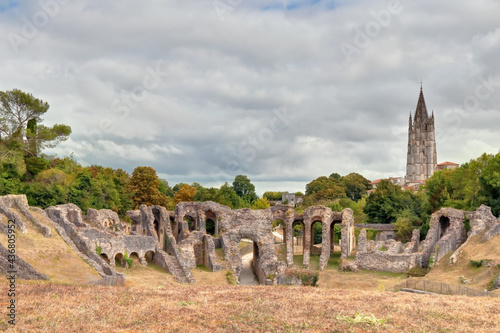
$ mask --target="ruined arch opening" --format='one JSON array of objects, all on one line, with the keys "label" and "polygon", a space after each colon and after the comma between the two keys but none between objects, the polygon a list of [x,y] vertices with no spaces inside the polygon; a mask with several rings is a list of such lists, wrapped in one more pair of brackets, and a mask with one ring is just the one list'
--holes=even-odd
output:
[{"label": "ruined arch opening", "polygon": [[122,265],[124,265],[124,257],[122,253],[118,253],[116,254],[115,255],[115,262],[117,262],[121,264]]},{"label": "ruined arch opening", "polygon": [[321,244],[322,242],[322,220],[320,219],[314,219],[311,225],[311,245]]},{"label": "ruined arch opening", "polygon": [[154,251],[147,251],[145,254],[145,258],[148,263],[152,263],[154,260],[154,255],[155,255]]},{"label": "ruined arch opening", "polygon": [[132,259],[134,264],[136,264],[140,263],[140,259],[138,253],[136,252],[132,252],[131,254],[130,252],[129,258],[131,258]]},{"label": "ruined arch opening", "polygon": [[274,220],[272,225],[273,227],[274,237],[275,243],[286,243],[286,233],[285,222],[281,219],[278,219]]},{"label": "ruined arch opening", "polygon": [[323,228],[322,219],[318,217],[316,217],[312,219],[310,235],[310,241],[309,245],[310,253],[310,258],[313,257],[318,257],[321,255],[322,247],[322,241],[323,231],[322,233]]},{"label": "ruined arch opening", "polygon": [[333,220],[330,226],[330,252],[333,253],[336,251],[338,252],[342,250],[340,248],[341,234],[342,229],[341,224],[342,220]]},{"label": "ruined arch opening", "polygon": [[156,233],[158,238],[158,241],[161,245],[161,241],[160,224],[160,220],[161,222],[160,215],[160,211],[157,209],[153,209],[152,211],[153,213],[154,219],[153,226],[154,224],[154,229]]},{"label": "ruined arch opening", "polygon": [[188,226],[188,230],[191,231],[197,230],[197,228],[196,223],[194,218],[188,215],[187,214],[184,218],[184,221],[187,222]]},{"label": "ruined arch opening", "polygon": [[206,220],[205,219],[206,233],[207,233],[213,236],[217,236],[219,232],[218,231],[218,222],[217,217],[215,213],[209,210],[205,212],[205,216]]},{"label": "ruined arch opening", "polygon": [[110,261],[108,257],[107,254],[103,253],[102,254],[101,252],[100,257],[104,260],[105,260],[109,265]]},{"label": "ruined arch opening", "polygon": [[177,236],[179,231],[178,228],[177,224],[175,220],[175,216],[169,216],[169,221],[172,233],[175,239]]},{"label": "ruined arch opening", "polygon": [[449,218],[445,216],[441,216],[439,220],[440,231],[439,234],[439,238],[442,238],[445,234],[447,230],[450,226],[450,220]]},{"label": "ruined arch opening", "polygon": [[292,238],[293,250],[293,255],[303,255],[304,245],[304,238],[303,240],[305,228],[302,220],[297,220],[293,222],[292,226],[293,240]]}]

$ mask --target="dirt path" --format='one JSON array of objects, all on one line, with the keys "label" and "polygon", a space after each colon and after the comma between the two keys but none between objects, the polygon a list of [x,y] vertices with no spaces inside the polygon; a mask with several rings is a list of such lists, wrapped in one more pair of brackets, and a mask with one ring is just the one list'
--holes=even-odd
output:
[{"label": "dirt path", "polygon": [[251,264],[253,257],[253,253],[249,253],[249,254],[243,256],[242,259],[243,268],[240,274],[240,284],[243,285],[259,285],[259,283],[254,273],[254,271]]}]

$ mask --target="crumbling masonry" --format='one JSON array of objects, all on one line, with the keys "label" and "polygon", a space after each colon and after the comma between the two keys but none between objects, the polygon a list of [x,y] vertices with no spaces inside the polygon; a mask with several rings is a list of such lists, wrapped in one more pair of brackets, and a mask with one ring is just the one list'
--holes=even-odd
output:
[{"label": "crumbling masonry", "polygon": [[[489,207],[482,205],[474,212],[465,212],[451,208],[443,208],[432,214],[427,235],[424,241],[419,245],[419,230],[414,230],[410,243],[403,244],[392,239],[384,241],[367,241],[365,229],[360,232],[355,263],[356,269],[360,268],[372,270],[404,273],[415,267],[421,267],[425,268],[438,261],[451,252],[450,263],[454,263],[469,238],[483,232],[482,242],[484,242],[500,234],[500,221],[493,216]],[[465,216],[470,220],[470,230],[466,232]]]},{"label": "crumbling masonry", "polygon": [[[312,241],[312,226],[316,223],[322,223],[323,237],[320,261],[320,269],[325,269],[333,247],[333,228],[336,223],[342,226],[342,256],[347,257],[354,248],[354,231],[352,211],[347,209],[340,213],[333,212],[328,208],[320,206],[310,207],[302,214],[296,214],[291,206],[281,205],[261,210],[241,209],[237,210],[212,202],[182,202],[177,205],[174,212],[168,211],[163,207],[141,205],[139,209],[126,213],[133,222],[132,226],[121,221],[114,211],[103,209],[99,210],[89,209],[86,216],[74,203],[49,207],[44,211],[35,207],[29,207],[25,195],[0,197],[0,213],[19,222],[17,227],[23,232],[27,232],[27,227],[11,208],[22,213],[24,217],[30,219],[42,234],[50,238],[50,229],[37,221],[30,212],[35,210],[46,216],[63,239],[78,255],[92,266],[103,278],[92,283],[111,285],[125,283],[125,275],[115,271],[113,267],[118,264],[124,265],[126,256],[137,258],[142,265],[152,262],[169,272],[181,283],[193,283],[194,279],[190,269],[202,264],[214,272],[225,268],[233,271],[238,280],[242,267],[242,261],[238,245],[243,238],[253,242],[253,268],[261,284],[277,284],[287,267],[293,266],[293,224],[303,223],[305,233],[303,266],[307,268],[309,264]],[[286,262],[278,261],[272,231],[273,221],[280,219],[285,222],[285,234]],[[215,248],[222,248],[224,255],[223,262],[218,261]]]},{"label": "crumbling masonry", "polygon": [[[37,230],[46,237],[51,237],[50,228],[37,220],[33,215],[34,211],[45,216],[66,243],[101,275],[101,279],[91,283],[112,285],[125,283],[125,275],[115,271],[114,266],[126,264],[126,256],[136,258],[143,265],[152,262],[172,274],[177,281],[183,283],[194,283],[194,278],[190,269],[203,265],[213,271],[230,269],[238,280],[242,269],[242,260],[238,246],[243,238],[253,243],[253,267],[260,283],[268,285],[285,282],[285,269],[293,266],[294,246],[294,225],[302,225],[303,237],[303,268],[309,268],[312,251],[320,255],[319,268],[324,270],[334,249],[334,228],[337,223],[341,228],[341,248],[342,268],[352,270],[360,268],[380,271],[405,272],[415,267],[427,267],[430,261],[436,262],[447,254],[454,251],[449,262],[454,263],[468,237],[484,232],[483,242],[500,234],[500,222],[492,215],[489,207],[481,206],[474,212],[465,212],[450,208],[443,208],[432,215],[426,239],[421,244],[418,230],[413,231],[411,242],[404,244],[385,237],[378,241],[367,241],[366,228],[360,231],[355,261],[349,258],[356,245],[354,233],[354,221],[352,209],[345,209],[340,213],[323,206],[307,207],[303,214],[297,214],[291,205],[278,205],[262,210],[241,209],[237,210],[212,202],[181,202],[175,207],[175,211],[168,211],[163,207],[141,205],[138,210],[128,211],[127,215],[133,221],[132,225],[121,221],[114,211],[89,209],[86,216],[74,203],[50,207],[45,210],[29,206],[24,195],[9,195],[0,198],[0,214],[7,218],[16,220],[18,230],[23,233],[29,232],[23,219],[31,221]],[[273,232],[273,223],[276,219],[283,221],[284,232],[283,237],[285,255],[282,261],[278,260]],[[28,263],[21,261],[25,278],[46,279],[44,275],[34,270]],[[313,246],[313,225],[321,223],[322,239],[321,248]],[[470,222],[470,229],[467,234],[464,222],[466,216]],[[0,223],[0,232],[7,232],[5,223]],[[223,258],[216,255],[216,248],[222,249]],[[0,260],[0,268],[4,270],[5,262]]]}]

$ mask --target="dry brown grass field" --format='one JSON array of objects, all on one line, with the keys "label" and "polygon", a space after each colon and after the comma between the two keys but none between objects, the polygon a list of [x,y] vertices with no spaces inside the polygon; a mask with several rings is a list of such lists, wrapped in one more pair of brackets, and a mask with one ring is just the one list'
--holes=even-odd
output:
[{"label": "dry brown grass field", "polygon": [[[488,283],[500,272],[496,265],[500,263],[500,235],[496,236],[485,243],[481,243],[480,240],[482,235],[478,235],[471,238],[468,243],[464,248],[456,263],[451,265],[449,261],[451,253],[438,262],[426,276],[427,279],[435,281],[445,282],[451,284],[460,285],[464,286],[461,281],[460,277],[463,276],[469,281],[465,286],[476,289],[483,290],[488,288]],[[475,267],[470,263],[470,259],[479,261],[484,259],[489,260],[493,263],[491,267]]]},{"label": "dry brown grass field", "polygon": [[[35,227],[31,221],[23,218],[28,227],[28,233],[23,235],[20,231],[16,233],[16,251],[19,256],[30,264],[38,271],[45,274],[51,281],[61,283],[87,283],[91,281],[100,279],[100,275],[89,265],[82,260],[65,242],[51,225],[42,215],[36,212],[31,213],[46,226],[50,226],[52,237],[48,238],[44,237]],[[7,244],[7,235],[0,233],[0,241],[3,245]],[[7,224],[7,219],[2,215],[2,223]]]},{"label": "dry brown grass field", "polygon": [[[53,228],[53,238],[45,238],[27,221],[30,231],[25,235],[18,233],[18,254],[52,280],[47,282],[17,281],[17,323],[15,328],[8,324],[6,315],[7,285],[5,280],[0,280],[1,297],[0,330],[23,332],[276,332],[500,332],[500,298],[476,298],[460,296],[419,295],[393,292],[395,286],[407,277],[403,274],[362,271],[341,273],[338,269],[338,255],[333,254],[326,270],[320,272],[317,287],[259,286],[241,286],[229,285],[225,270],[213,274],[201,266],[191,270],[197,282],[193,285],[182,285],[175,282],[172,276],[153,264],[141,266],[136,257],[131,268],[116,267],[117,271],[125,273],[127,281],[125,287],[104,287],[87,285],[88,281],[99,279],[98,274],[66,245]],[[500,260],[500,236],[485,244],[480,244],[477,239],[472,240],[455,266],[446,265],[447,256],[424,278],[439,281],[459,283],[456,276],[464,275],[472,280],[469,287],[482,289],[496,268],[472,267],[468,258]],[[319,257],[311,256],[311,267],[318,267]],[[302,263],[302,256],[296,256],[297,263]],[[5,242],[5,236],[0,234],[0,241]]]},{"label": "dry brown grass field", "polygon": [[[441,296],[308,287],[266,286],[174,286],[166,288],[136,287],[107,287],[60,285],[49,283],[25,283],[18,283],[18,321],[15,329],[5,322],[5,310],[3,305],[0,330],[24,332],[242,332],[500,332],[500,321],[499,300],[494,298],[473,298],[461,296]],[[356,314],[373,315],[375,319],[364,323],[355,323],[352,319]]]}]

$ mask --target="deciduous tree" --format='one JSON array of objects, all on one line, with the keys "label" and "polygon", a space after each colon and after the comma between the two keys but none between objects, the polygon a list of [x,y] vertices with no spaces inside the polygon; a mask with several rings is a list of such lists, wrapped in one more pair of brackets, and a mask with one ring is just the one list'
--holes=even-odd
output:
[{"label": "deciduous tree", "polygon": [[251,203],[258,198],[255,192],[255,187],[251,182],[249,178],[245,175],[237,175],[234,180],[233,183],[233,188],[237,195],[242,198],[242,199]]},{"label": "deciduous tree", "polygon": [[196,187],[185,184],[174,194],[175,205],[176,204],[180,202],[186,202],[193,201],[194,196],[195,196],[197,191]]},{"label": "deciduous tree", "polygon": [[130,182],[128,187],[129,191],[133,193],[132,198],[136,210],[141,204],[168,206],[168,200],[166,195],[160,192],[160,181],[154,169],[150,167],[140,166],[134,169]]}]

